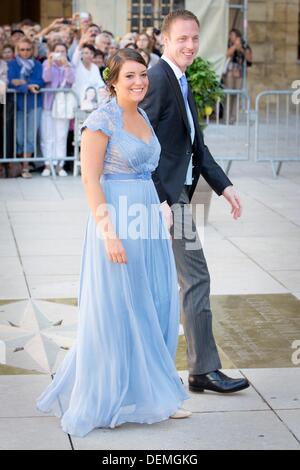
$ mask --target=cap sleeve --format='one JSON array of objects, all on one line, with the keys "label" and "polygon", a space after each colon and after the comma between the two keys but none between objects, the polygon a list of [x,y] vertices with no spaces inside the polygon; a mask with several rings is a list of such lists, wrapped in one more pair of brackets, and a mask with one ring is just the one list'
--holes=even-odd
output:
[{"label": "cap sleeve", "polygon": [[100,130],[109,137],[111,137],[113,132],[113,128],[112,121],[110,117],[105,109],[98,108],[98,109],[92,112],[87,118],[82,125],[80,129],[81,133],[87,128],[93,131]]}]

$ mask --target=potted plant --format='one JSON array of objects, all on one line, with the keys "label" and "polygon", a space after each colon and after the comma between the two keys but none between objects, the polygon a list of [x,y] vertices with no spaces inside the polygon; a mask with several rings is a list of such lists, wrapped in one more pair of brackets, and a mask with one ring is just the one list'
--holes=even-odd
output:
[{"label": "potted plant", "polygon": [[199,57],[194,60],[192,65],[188,67],[186,75],[194,96],[197,105],[199,122],[202,124],[204,118],[211,115],[218,100],[222,101],[224,98],[224,93],[219,80],[210,62]]},{"label": "potted plant", "polygon": [[[198,118],[201,128],[204,130],[206,126],[205,121],[207,117],[211,116],[215,108],[217,101],[222,101],[224,98],[224,94],[217,76],[210,62],[199,57],[194,60],[192,65],[188,67],[186,74],[188,81],[193,93],[196,102],[198,113]],[[200,177],[193,199],[193,203],[204,204],[204,223],[207,223],[212,194],[212,190],[210,187],[202,177]]]}]

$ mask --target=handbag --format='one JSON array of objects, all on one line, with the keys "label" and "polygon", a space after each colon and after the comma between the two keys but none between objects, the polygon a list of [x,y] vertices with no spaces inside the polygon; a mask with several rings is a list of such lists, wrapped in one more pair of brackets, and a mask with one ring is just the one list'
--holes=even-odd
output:
[{"label": "handbag", "polygon": [[52,108],[52,118],[69,119],[73,119],[75,116],[75,112],[77,108],[77,101],[75,97],[72,92],[66,90],[62,91],[56,92]]}]

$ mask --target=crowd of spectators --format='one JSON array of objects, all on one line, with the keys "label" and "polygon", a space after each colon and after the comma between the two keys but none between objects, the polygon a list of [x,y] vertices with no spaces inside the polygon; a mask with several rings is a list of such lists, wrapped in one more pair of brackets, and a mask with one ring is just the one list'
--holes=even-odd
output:
[{"label": "crowd of spectators", "polygon": [[[73,18],[58,18],[45,28],[29,19],[24,20],[17,24],[0,26],[0,159],[4,154],[8,159],[16,155],[25,159],[31,158],[36,150],[37,144],[42,156],[46,161],[42,171],[43,177],[51,174],[50,160],[55,166],[58,176],[66,176],[68,169],[64,159],[73,151],[71,144],[74,123],[72,111],[76,106],[84,112],[89,112],[96,108],[102,101],[107,99],[107,92],[102,75],[109,57],[120,48],[128,47],[136,49],[143,55],[149,68],[157,62],[162,53],[161,32],[153,27],[139,33],[128,33],[121,37],[116,37],[112,32],[104,30],[101,25],[94,23],[91,14],[87,12],[74,13]],[[0,163],[0,178],[20,176],[31,179],[35,165],[26,160],[21,163]],[[76,94],[51,92],[52,88],[72,91]],[[9,90],[16,91],[16,106],[14,102],[15,96]],[[49,92],[40,90],[49,88]],[[16,107],[16,116],[13,115]]]}]

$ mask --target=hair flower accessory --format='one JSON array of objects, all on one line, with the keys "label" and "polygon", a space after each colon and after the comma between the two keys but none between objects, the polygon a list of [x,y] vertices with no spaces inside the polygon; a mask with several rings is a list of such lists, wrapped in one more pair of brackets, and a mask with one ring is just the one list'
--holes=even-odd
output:
[{"label": "hair flower accessory", "polygon": [[110,73],[110,71],[109,67],[107,67],[103,70],[103,74],[102,75],[104,80],[107,81]]}]

